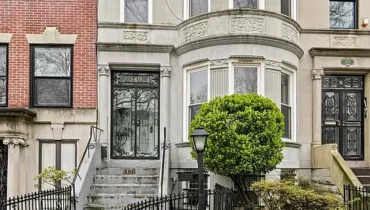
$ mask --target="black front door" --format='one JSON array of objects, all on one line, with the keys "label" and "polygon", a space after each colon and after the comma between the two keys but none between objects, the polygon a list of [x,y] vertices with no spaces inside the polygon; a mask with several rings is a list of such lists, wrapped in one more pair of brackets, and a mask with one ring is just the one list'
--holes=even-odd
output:
[{"label": "black front door", "polygon": [[111,158],[159,158],[159,73],[116,72],[113,72],[112,87],[112,133],[111,138]]},{"label": "black front door", "polygon": [[339,75],[335,76],[324,76],[322,82],[322,144],[327,144],[336,143],[343,158],[348,159],[356,159],[361,160],[364,156],[363,120],[364,114],[363,97],[363,76],[348,76]]}]

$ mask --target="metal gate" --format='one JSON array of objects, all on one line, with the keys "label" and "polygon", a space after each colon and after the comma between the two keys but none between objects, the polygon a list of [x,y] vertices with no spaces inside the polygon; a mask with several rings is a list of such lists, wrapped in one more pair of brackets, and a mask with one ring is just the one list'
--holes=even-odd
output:
[{"label": "metal gate", "polygon": [[322,143],[327,144],[334,143],[338,144],[339,150],[344,159],[363,159],[364,155],[363,120],[364,116],[363,87],[364,89],[363,80],[363,76],[348,76],[339,75],[335,76],[324,76],[322,82]]},{"label": "metal gate", "polygon": [[0,209],[6,209],[7,191],[7,176],[8,158],[8,149],[7,145],[4,145],[2,139],[0,142]]},{"label": "metal gate", "polygon": [[112,72],[113,76],[112,83],[112,96],[111,149],[111,158],[117,159],[124,158],[159,158],[159,84],[159,73],[147,72]]}]

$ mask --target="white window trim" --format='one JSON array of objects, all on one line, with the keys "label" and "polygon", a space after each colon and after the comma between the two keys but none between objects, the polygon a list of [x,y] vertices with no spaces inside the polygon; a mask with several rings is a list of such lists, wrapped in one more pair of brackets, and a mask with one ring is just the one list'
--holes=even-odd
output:
[{"label": "white window trim", "polygon": [[[265,0],[258,0],[259,6],[258,4],[258,9],[265,9]],[[229,0],[229,9],[234,9],[233,4],[234,6],[234,0]]]},{"label": "white window trim", "polygon": [[185,102],[183,106],[183,129],[184,127],[183,136],[183,142],[187,142],[189,141],[188,137],[189,125],[189,117],[190,95],[189,97],[190,91],[190,73],[202,71],[206,70],[207,72],[207,80],[208,84],[207,95],[207,103],[210,99],[210,66],[209,62],[203,62],[188,67],[184,69],[184,73],[183,78],[184,78],[183,85],[183,91],[184,89],[183,96],[183,101]]},{"label": "white window trim", "polygon": [[[290,76],[289,87],[289,99],[291,110],[291,118],[292,116],[291,123],[291,137],[290,139],[282,137],[282,140],[288,142],[296,142],[297,128],[297,116],[296,109],[297,105],[296,98],[296,72],[292,69],[287,68],[289,67],[283,67],[281,72],[289,75]],[[281,102],[280,102],[281,104],[283,103]]]},{"label": "white window trim", "polygon": [[[190,0],[184,0],[184,10],[183,19],[185,20],[190,18]],[[208,0],[208,12],[211,12],[211,0]]]},{"label": "white window trim", "polygon": [[257,69],[257,94],[261,95],[265,95],[264,80],[265,75],[264,73],[265,71],[264,70],[265,68],[263,62],[257,61],[246,63],[239,62],[238,60],[232,60],[229,64],[229,75],[228,73],[229,78],[229,82],[228,93],[230,94],[234,94],[234,67],[256,67]]},{"label": "white window trim", "polygon": [[[153,22],[153,0],[148,0],[148,24],[152,24]],[[120,22],[124,23],[125,21],[125,0],[120,0]]]},{"label": "white window trim", "polygon": [[297,20],[297,0],[290,0],[292,1],[291,4],[291,18],[295,20]]}]

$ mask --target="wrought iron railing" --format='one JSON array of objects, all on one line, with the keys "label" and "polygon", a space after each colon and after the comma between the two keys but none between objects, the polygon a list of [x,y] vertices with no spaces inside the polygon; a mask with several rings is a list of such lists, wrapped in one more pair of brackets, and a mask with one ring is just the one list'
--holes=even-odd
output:
[{"label": "wrought iron railing", "polygon": [[349,185],[345,185],[344,188],[344,200],[346,205],[348,209],[353,210],[370,210],[370,190],[366,189],[367,188],[356,187]]},{"label": "wrought iron railing", "polygon": [[[94,126],[91,126],[90,129],[90,134],[89,139],[87,143],[83,154],[78,166],[76,170],[76,175],[75,173],[72,183],[72,188],[74,197],[76,194],[75,188],[75,184],[78,177],[80,177],[79,175],[81,167],[82,164],[87,155],[88,159],[90,156],[90,149],[94,148],[96,146],[90,142],[93,140],[95,143],[100,141],[100,137],[103,130]],[[76,205],[76,200],[75,198],[73,200],[74,204],[74,208]]]},{"label": "wrought iron railing", "polygon": [[[121,210],[149,210],[153,209],[160,210],[198,210],[198,191],[187,191],[182,194],[165,196],[150,199],[133,204],[127,206]],[[207,210],[231,210],[236,207],[242,207],[242,205],[239,198],[239,194],[235,191],[228,189],[224,189],[220,190],[216,189],[213,191],[205,191],[206,196],[206,202]],[[255,210],[264,208],[259,201],[254,203],[254,207],[250,208]]]},{"label": "wrought iron railing", "polygon": [[74,209],[73,205],[72,186],[68,186],[63,188],[46,190],[28,194],[18,196],[8,199],[5,206],[0,207],[1,210],[47,210],[70,210]]}]

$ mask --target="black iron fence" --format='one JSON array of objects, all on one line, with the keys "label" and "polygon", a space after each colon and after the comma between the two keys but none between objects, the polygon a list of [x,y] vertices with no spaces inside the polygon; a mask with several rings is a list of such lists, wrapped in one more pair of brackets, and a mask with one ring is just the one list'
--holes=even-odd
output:
[{"label": "black iron fence", "polygon": [[41,191],[24,195],[14,197],[7,200],[6,204],[4,203],[0,208],[2,210],[70,210],[74,209],[73,204],[72,187],[68,186],[60,189],[53,189]]},{"label": "black iron fence", "polygon": [[345,185],[344,188],[344,200],[346,205],[349,210],[370,210],[370,190],[366,189],[367,188],[354,187],[349,185]]},{"label": "black iron fence", "polygon": [[[123,210],[173,210],[198,210],[198,191],[187,191],[181,194],[166,196],[154,198],[143,201],[127,206]],[[222,190],[216,189],[213,191],[205,191],[206,197],[206,202],[207,210],[232,210],[236,207],[242,207],[241,199],[239,199],[239,195],[235,191],[231,190]],[[261,203],[260,198],[252,201],[251,205],[254,206],[249,209],[252,210],[263,209]],[[250,191],[252,197],[258,198],[254,191]],[[245,210],[250,210],[246,208],[242,208]]]}]

